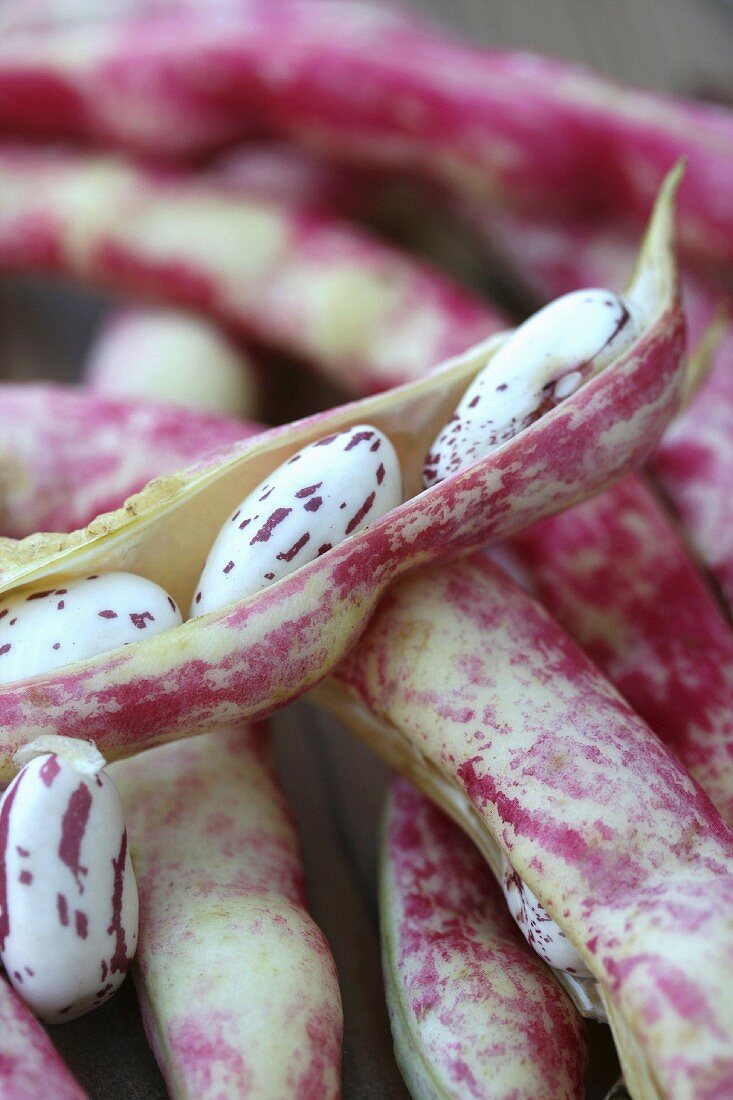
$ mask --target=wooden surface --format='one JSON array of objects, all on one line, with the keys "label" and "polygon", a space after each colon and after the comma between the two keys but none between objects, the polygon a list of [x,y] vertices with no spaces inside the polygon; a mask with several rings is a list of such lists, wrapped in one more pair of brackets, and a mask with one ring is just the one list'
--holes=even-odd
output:
[{"label": "wooden surface", "polygon": [[[346,1100],[406,1097],[406,1092],[394,1063],[382,995],[376,915],[376,852],[385,773],[379,762],[334,723],[302,702],[280,715],[275,722],[281,772],[300,826],[313,913],[331,941],[341,978],[346,1020],[343,1062]],[[476,40],[502,46],[535,50],[582,61],[621,79],[657,88],[733,99],[733,7],[720,0],[414,0],[419,7]],[[39,286],[26,279],[0,281],[0,365],[6,377],[74,377],[104,302],[77,292]],[[95,1015],[53,1031],[55,1041],[93,1097],[108,1100],[154,1100],[167,1094],[141,1031],[131,982],[119,995]],[[590,1100],[602,1097],[617,1072],[606,1030],[596,1025],[591,1030],[594,1059],[588,1093]]]}]

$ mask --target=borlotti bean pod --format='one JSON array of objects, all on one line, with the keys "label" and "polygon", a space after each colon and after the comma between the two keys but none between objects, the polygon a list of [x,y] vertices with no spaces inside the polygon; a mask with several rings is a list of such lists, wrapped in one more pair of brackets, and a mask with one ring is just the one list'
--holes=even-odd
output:
[{"label": "borlotti bean pod", "polygon": [[89,524],[100,514],[119,507],[126,498],[140,489],[154,476],[172,473],[208,452],[256,434],[262,428],[247,422],[139,400],[110,398],[81,388],[47,383],[1,383],[0,392],[2,490],[0,494],[0,532],[17,539],[38,531],[71,531]]},{"label": "borlotti bean pod", "polygon": [[583,1012],[609,1019],[629,1089],[636,1100],[689,1100],[701,1096],[723,1096],[733,1077],[733,1003],[727,978],[733,955],[730,912],[733,901],[733,834],[691,776],[553,620],[482,554],[416,572],[391,587],[363,638],[314,696],[458,821],[484,854],[499,879],[506,860],[578,952],[592,978],[568,971],[554,971]]},{"label": "borlotti bean pod", "polygon": [[361,423],[381,431],[395,448],[403,477],[404,503],[267,588],[148,640],[5,688],[0,697],[0,754],[7,763],[20,745],[49,730],[93,739],[109,758],[161,741],[273,710],[306,691],[326,675],[361,632],[388,583],[408,569],[505,536],[592,493],[641,463],[676,409],[685,374],[681,356],[683,329],[672,250],[672,200],[677,176],[671,176],[663,191],[625,297],[639,333],[618,359],[490,455],[423,492],[420,475],[426,452],[469,385],[505,340],[495,336],[419,381],[235,444],[179,474],[155,480],[118,510],[69,535],[39,535],[2,545],[2,588],[7,594],[32,585],[58,586],[63,579],[118,570],[138,574],[161,585],[179,605],[188,606],[216,533],[246,495],[304,447]]},{"label": "borlotti bean pod", "polygon": [[7,1097],[52,1095],[59,1100],[88,1100],[88,1094],[75,1079],[59,1055],[43,1027],[23,1004],[4,978],[0,978],[0,1024],[3,1056],[0,1062],[0,1091]]},{"label": "borlotti bean pod", "polygon": [[327,942],[308,912],[297,836],[276,775],[267,730],[261,725],[214,732],[149,751],[112,766],[111,773],[120,790],[126,811],[143,915],[141,944],[133,968],[146,1031],[172,1097],[214,1100],[222,1096],[269,1096],[283,1100],[335,1100],[340,1090],[342,1014],[337,975]]},{"label": "borlotti bean pod", "polygon": [[523,1096],[535,1100],[582,1100],[587,1051],[580,1019],[567,996],[522,939],[507,912],[502,893],[477,849],[455,824],[412,785],[395,776],[389,792],[380,860],[380,927],[385,985],[396,1056],[413,1100],[448,1100],[468,1092],[477,1100],[505,1100]]}]

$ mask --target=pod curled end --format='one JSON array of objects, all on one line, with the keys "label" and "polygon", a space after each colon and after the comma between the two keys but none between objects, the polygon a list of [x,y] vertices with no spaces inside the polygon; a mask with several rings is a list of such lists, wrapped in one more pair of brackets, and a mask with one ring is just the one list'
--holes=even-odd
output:
[{"label": "pod curled end", "polygon": [[675,256],[675,229],[676,197],[686,166],[686,161],[682,157],[668,173],[660,186],[632,276],[626,291],[626,299],[634,302],[678,300],[680,295],[678,274]]}]

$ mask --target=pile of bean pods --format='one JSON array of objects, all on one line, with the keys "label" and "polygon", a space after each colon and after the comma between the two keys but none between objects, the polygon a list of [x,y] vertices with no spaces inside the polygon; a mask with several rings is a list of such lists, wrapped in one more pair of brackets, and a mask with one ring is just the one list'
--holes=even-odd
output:
[{"label": "pile of bean pods", "polygon": [[[0,273],[51,276],[118,298],[86,359],[82,384],[0,383],[0,1096],[10,1099],[86,1097],[41,1023],[62,1025],[105,1004],[131,970],[147,1038],[172,1098],[318,1100],[340,1095],[344,1000],[350,992],[309,909],[296,829],[277,778],[267,717],[303,695],[331,712],[394,769],[381,843],[380,926],[384,987],[398,1068],[414,1099],[568,1100],[583,1097],[589,1060],[583,1017],[609,1024],[631,1100],[727,1100],[733,1093],[733,626],[733,332],[727,320],[733,231],[733,113],[622,87],[561,62],[470,47],[404,12],[361,0],[7,0],[0,10]],[[452,234],[525,285],[537,308],[516,319],[417,255]],[[327,382],[345,402],[274,428],[257,422],[281,399],[285,388]],[[401,247],[366,227],[388,224],[401,194]]]}]

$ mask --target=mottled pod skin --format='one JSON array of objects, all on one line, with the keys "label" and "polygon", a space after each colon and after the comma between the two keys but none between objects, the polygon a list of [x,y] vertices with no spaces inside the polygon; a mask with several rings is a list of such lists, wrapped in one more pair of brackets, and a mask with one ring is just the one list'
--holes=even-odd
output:
[{"label": "mottled pod skin", "polygon": [[561,404],[489,456],[418,496],[422,461],[428,447],[467,386],[501,343],[499,337],[480,345],[420,381],[258,436],[176,475],[152,483],[121,510],[70,536],[40,536],[2,545],[3,589],[75,572],[85,574],[123,568],[159,582],[178,602],[189,603],[202,563],[222,522],[250,490],[304,445],[356,424],[371,423],[393,441],[402,471],[407,502],[289,576],[229,608],[197,618],[161,636],[6,689],[0,697],[0,775],[18,746],[45,732],[66,732],[95,740],[108,757],[243,717],[266,713],[293,699],[323,678],[363,629],[387,584],[405,570],[505,536],[592,493],[641,463],[677,407],[684,374],[681,356],[683,333],[670,240],[674,178],[669,178],[626,296],[638,318],[639,335],[627,352]]},{"label": "mottled pod skin", "polygon": [[97,392],[119,398],[138,398],[192,408],[208,414],[224,416],[252,416],[255,408],[256,384],[250,360],[213,324],[192,314],[167,308],[120,308],[105,322],[90,351],[85,368],[86,383]]},{"label": "mottled pod skin", "polygon": [[[10,7],[0,49],[0,125],[7,133],[82,137],[160,156],[187,157],[227,145],[255,130],[289,137],[334,156],[376,167],[424,172],[462,194],[535,211],[598,212],[638,221],[647,216],[661,178],[679,156],[689,156],[688,176],[681,194],[682,242],[692,254],[728,265],[733,258],[733,215],[720,180],[729,180],[733,163],[733,122],[730,111],[622,87],[580,68],[542,57],[492,51],[452,41],[431,27],[380,6],[319,0],[234,0],[216,5],[216,16],[186,1],[155,5],[143,3],[105,4],[103,20],[94,9],[71,20],[49,10],[35,21],[17,4]],[[153,117],[148,100],[154,86],[158,108]],[[272,77],[272,57],[278,58],[277,79]]]},{"label": "mottled pod skin", "polygon": [[209,734],[145,753],[111,768],[125,803],[141,901],[141,939],[134,970],[146,1031],[172,1096],[189,1100],[219,1100],[223,1097],[250,1097],[254,1100],[325,1100],[339,1096],[342,1013],[335,968],[325,939],[307,912],[296,833],[275,776],[265,728],[253,727]]},{"label": "mottled pod skin", "polygon": [[137,642],[142,637],[161,633],[181,624],[182,616],[174,601],[163,589],[145,578],[127,573],[113,572],[104,574],[94,574],[64,582],[57,587],[35,586],[0,600],[0,685],[17,681]]},{"label": "mottled pod skin", "polygon": [[684,415],[671,425],[659,448],[652,457],[651,468],[668,501],[681,521],[697,553],[715,578],[730,613],[733,608],[733,499],[730,489],[733,472],[733,329],[731,329],[716,357],[714,366],[695,400]]},{"label": "mottled pod skin", "polygon": [[321,370],[352,393],[373,392],[423,374],[431,366],[507,326],[506,318],[436,271],[325,212],[243,190],[211,176],[167,173],[108,156],[89,156],[65,151],[3,146],[0,150],[0,269],[58,274],[95,286],[202,312],[246,336],[318,363]]},{"label": "mottled pod skin", "polygon": [[530,528],[511,539],[511,550],[529,577],[534,593],[577,641],[663,741],[670,746],[715,803],[724,819],[733,824],[733,636],[726,618],[690,559],[678,534],[643,479],[631,476],[588,502]]},{"label": "mottled pod skin", "polygon": [[88,1100],[87,1094],[75,1080],[58,1054],[47,1034],[4,979],[0,978],[0,1094],[8,1100],[36,1100],[43,1095],[59,1100]]},{"label": "mottled pod skin", "polygon": [[554,300],[519,326],[465,392],[453,415],[432,444],[423,468],[423,482],[429,486],[464,468],[501,445],[572,393],[626,350],[637,334],[634,322],[625,303],[611,291],[592,288],[573,292]]},{"label": "mottled pod skin", "polygon": [[38,531],[70,531],[90,523],[99,514],[119,507],[126,498],[144,486],[152,477],[172,473],[210,451],[255,434],[260,428],[246,422],[140,401],[112,399],[70,386],[4,383],[0,385],[0,466],[2,470],[2,491],[0,495],[0,529],[4,535],[20,538]]},{"label": "mottled pod skin", "polygon": [[480,555],[457,563],[417,572],[392,587],[361,641],[315,695],[462,824],[497,870],[501,850],[576,948],[595,978],[616,1039],[625,1075],[635,1097],[687,1100],[728,1096],[733,1078],[733,1005],[727,976],[733,957],[729,918],[733,901],[733,836],[696,783],[576,646],[543,610]]},{"label": "mottled pod skin", "polygon": [[18,995],[35,1014],[47,1022],[61,1023],[75,1018],[106,1002],[125,978],[137,945],[138,897],[129,851],[121,801],[114,783],[104,771],[79,771],[74,761],[56,753],[43,753],[26,764],[0,800],[0,958]]},{"label": "mottled pod skin", "polygon": [[297,452],[247,496],[226,521],[209,552],[191,606],[191,616],[206,614],[266,587],[355,534],[402,502],[402,480],[397,456],[389,439],[380,431],[365,423],[324,437]]},{"label": "mottled pod skin", "polygon": [[403,780],[394,779],[390,790],[381,859],[380,912],[384,975],[396,1056],[413,1100],[445,1100],[466,1097],[476,1100],[577,1100],[582,1097],[586,1050],[580,1019],[564,993],[523,942],[507,913],[500,891],[475,846],[429,800]]}]

